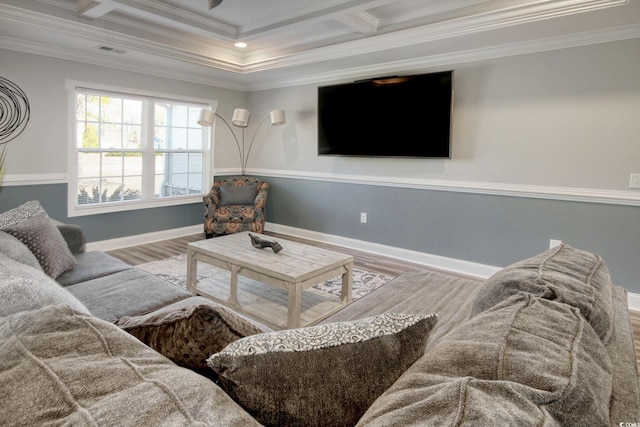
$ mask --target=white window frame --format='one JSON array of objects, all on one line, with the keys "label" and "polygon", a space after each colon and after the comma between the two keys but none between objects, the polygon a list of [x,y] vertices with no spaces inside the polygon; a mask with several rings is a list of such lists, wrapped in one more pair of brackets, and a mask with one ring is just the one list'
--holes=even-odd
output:
[{"label": "white window frame", "polygon": [[[202,104],[203,108],[209,108],[215,111],[217,107],[217,100],[199,98],[113,86],[73,80],[67,80],[66,85],[68,104],[68,154],[67,158],[68,216],[72,217],[159,207],[181,205],[202,202],[202,197],[212,185],[213,155],[213,137],[211,128],[206,128],[207,135],[205,139],[205,144],[203,160],[203,193],[186,195],[123,201],[119,202],[82,205],[78,205],[77,185],[76,120],[76,89],[94,90],[98,92],[109,92],[125,96],[153,98],[157,101],[161,100],[177,102],[186,102],[194,104]],[[154,125],[146,123],[147,127]]]}]

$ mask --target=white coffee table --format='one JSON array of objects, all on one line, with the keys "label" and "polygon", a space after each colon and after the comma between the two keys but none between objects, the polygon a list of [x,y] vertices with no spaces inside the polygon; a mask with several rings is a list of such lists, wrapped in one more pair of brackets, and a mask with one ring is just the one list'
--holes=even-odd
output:
[{"label": "white coffee table", "polygon": [[[247,232],[243,232],[195,242],[188,243],[187,288],[192,294],[199,295],[231,308],[240,313],[261,322],[274,329],[293,328],[314,324],[334,313],[351,302],[353,262],[352,256],[283,239],[260,235],[261,238],[278,241],[284,249],[276,254],[269,248],[259,249],[252,246]],[[238,275],[240,275],[288,292],[288,298],[286,319],[274,319],[272,315],[278,311],[270,306],[273,302],[268,297],[256,300],[257,304],[252,304],[257,310],[241,305],[238,296]],[[342,284],[340,302],[326,303],[321,314],[301,323],[301,303],[303,291],[341,274]],[[200,288],[197,276],[197,261],[210,264],[231,272],[227,299],[211,291]]]}]

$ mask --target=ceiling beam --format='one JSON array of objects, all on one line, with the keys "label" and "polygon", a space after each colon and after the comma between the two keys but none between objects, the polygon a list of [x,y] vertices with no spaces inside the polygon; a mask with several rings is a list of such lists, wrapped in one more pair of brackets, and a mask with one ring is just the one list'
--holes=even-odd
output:
[{"label": "ceiling beam", "polygon": [[112,11],[116,9],[117,5],[113,1],[109,0],[76,0],[76,11],[79,16],[89,19],[95,19],[99,18]]},{"label": "ceiling beam", "polygon": [[235,27],[193,13],[156,0],[76,0],[76,8],[79,15],[92,19],[97,19],[112,11],[116,10],[135,17],[183,31],[187,30],[208,37],[219,37],[231,41],[237,39],[237,31]]},{"label": "ceiling beam", "polygon": [[360,33],[367,35],[372,35],[378,33],[379,20],[372,15],[364,11],[360,11],[358,12],[335,16],[335,19],[350,28]]}]

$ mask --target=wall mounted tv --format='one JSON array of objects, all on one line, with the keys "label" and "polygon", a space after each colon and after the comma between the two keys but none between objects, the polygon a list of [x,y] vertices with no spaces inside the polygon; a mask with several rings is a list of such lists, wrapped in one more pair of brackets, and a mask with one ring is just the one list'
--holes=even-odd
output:
[{"label": "wall mounted tv", "polygon": [[451,158],[451,126],[453,106],[453,70],[426,74],[388,77],[357,81],[350,83],[318,87],[318,155],[376,157],[417,158]]}]

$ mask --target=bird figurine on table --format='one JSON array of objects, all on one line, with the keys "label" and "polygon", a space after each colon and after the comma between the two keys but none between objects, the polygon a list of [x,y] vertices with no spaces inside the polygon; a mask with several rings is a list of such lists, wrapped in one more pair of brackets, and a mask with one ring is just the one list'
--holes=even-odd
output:
[{"label": "bird figurine on table", "polygon": [[283,248],[278,242],[260,238],[257,236],[250,233],[249,234],[252,246],[259,249],[262,249],[266,247],[270,247],[274,253],[280,252]]}]

